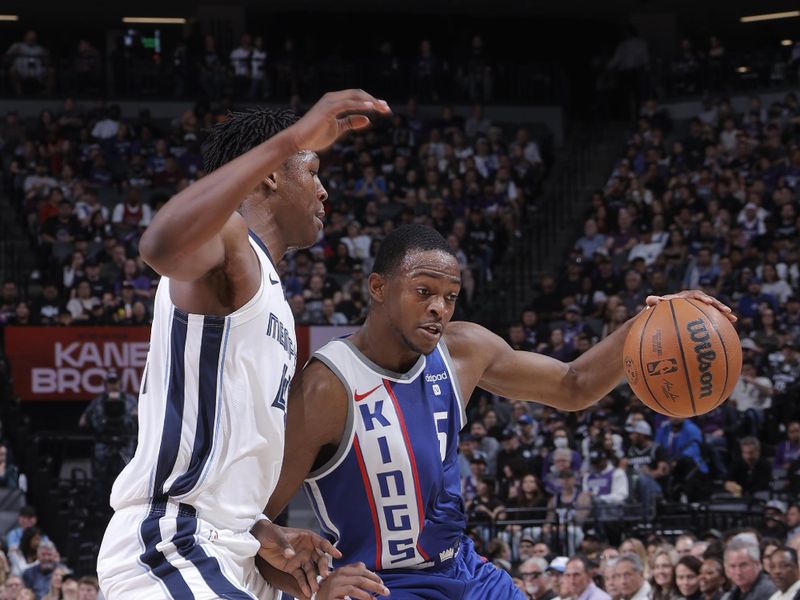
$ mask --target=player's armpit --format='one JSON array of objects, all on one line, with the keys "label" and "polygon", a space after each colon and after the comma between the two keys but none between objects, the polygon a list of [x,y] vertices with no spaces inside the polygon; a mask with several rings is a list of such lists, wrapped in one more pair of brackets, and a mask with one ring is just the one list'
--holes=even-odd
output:
[{"label": "player's armpit", "polygon": [[348,394],[339,380],[322,362],[312,360],[292,382],[287,403],[287,418],[283,465],[278,483],[264,512],[271,518],[275,518],[293,497],[314,465],[321,450],[327,446],[338,446],[341,441],[347,417]]},{"label": "player's armpit", "polygon": [[[237,213],[232,213],[220,230],[202,241],[198,240],[193,243],[186,243],[179,246],[154,229],[154,224],[145,231],[139,246],[140,253],[144,261],[160,274],[175,281],[194,282],[215,269],[225,266],[226,260],[244,257],[244,250],[249,250],[248,229],[244,219]],[[253,255],[253,266],[256,260]],[[246,262],[251,259],[245,257]]]}]

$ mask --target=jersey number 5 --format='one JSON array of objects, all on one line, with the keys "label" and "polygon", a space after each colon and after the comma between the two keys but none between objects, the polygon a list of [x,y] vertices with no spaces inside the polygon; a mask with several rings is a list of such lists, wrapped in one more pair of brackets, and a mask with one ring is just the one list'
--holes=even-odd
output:
[{"label": "jersey number 5", "polygon": [[442,412],[433,412],[439,445],[440,453],[443,462],[445,458],[447,449],[447,422],[448,412],[442,410]]}]

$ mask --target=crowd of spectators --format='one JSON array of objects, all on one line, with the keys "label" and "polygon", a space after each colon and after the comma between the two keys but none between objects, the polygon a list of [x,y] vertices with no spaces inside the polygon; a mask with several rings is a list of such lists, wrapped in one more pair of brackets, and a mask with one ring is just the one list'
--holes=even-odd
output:
[{"label": "crowd of spectators", "polygon": [[[529,305],[508,328],[507,339],[514,348],[572,361],[641,310],[646,295],[700,288],[735,308],[744,356],[743,372],[729,401],[710,413],[691,420],[668,419],[642,408],[622,385],[590,410],[574,415],[478,393],[468,412],[470,423],[460,442],[460,470],[473,537],[489,559],[519,575],[521,589],[533,600],[573,599],[698,600],[762,600],[792,600],[797,574],[800,509],[793,499],[800,491],[800,411],[795,402],[800,371],[800,269],[798,265],[800,177],[800,103],[792,93],[766,108],[756,96],[740,115],[724,97],[709,102],[685,129],[652,99],[644,103],[624,151],[605,185],[593,194],[581,232],[561,273],[542,275]],[[9,111],[0,125],[3,195],[9,199],[36,254],[36,268],[27,279],[6,279],[0,292],[0,325],[149,324],[157,276],[137,257],[139,235],[170,196],[203,176],[202,143],[208,130],[223,119],[233,104],[203,103],[165,123],[143,112],[133,118],[102,102],[86,107],[67,97],[61,107],[29,120]],[[365,282],[381,238],[402,222],[431,224],[445,236],[461,263],[463,287],[456,318],[468,317],[477,291],[491,279],[535,201],[546,169],[539,148],[526,128],[503,129],[483,116],[480,103],[466,116],[444,104],[438,118],[422,118],[413,99],[372,130],[343,139],[322,157],[321,177],[329,194],[324,234],[312,248],[289,254],[277,265],[297,324],[360,324],[367,308]],[[763,525],[752,532],[711,532],[689,542],[630,538],[617,522],[636,508],[644,521],[656,519],[667,502],[702,502],[722,498],[763,501]],[[65,589],[97,588],[92,580],[72,580],[55,547],[26,515],[20,515],[19,540],[6,539],[8,567],[0,598],[24,599],[23,584],[39,600],[61,585],[57,597],[70,598]],[[242,95],[253,91],[253,80],[234,70],[233,84]],[[15,479],[13,466],[2,463],[0,477]],[[513,518],[522,523],[496,526]]]},{"label": "crowd of spectators", "polygon": [[[84,94],[118,97],[205,98],[213,102],[226,98],[258,100],[316,97],[331,87],[368,87],[393,100],[413,92],[423,102],[491,102],[497,100],[529,101],[532,95],[563,103],[568,98],[560,88],[564,78],[553,74],[563,66],[532,61],[522,64],[516,51],[496,47],[481,31],[464,39],[426,38],[412,42],[388,36],[376,43],[372,52],[349,56],[325,44],[322,54],[289,35],[278,38],[251,31],[237,38],[204,34],[190,28],[176,37],[157,30],[133,29],[107,36],[84,37],[68,48],[54,47],[55,40],[40,40],[35,30],[27,31],[4,51],[0,94],[20,96]],[[740,42],[728,44],[716,34],[700,41],[682,37],[667,57],[653,54],[644,38],[630,26],[611,55],[602,58],[602,48],[597,48],[596,83],[599,92],[615,89],[636,94],[657,93],[664,96],[687,95],[790,84],[797,81],[800,70],[800,41],[778,41],[754,48]]]},{"label": "crowd of spectators", "polygon": [[[24,120],[11,111],[0,125],[4,193],[11,199],[39,257],[31,281],[5,281],[0,296],[0,322],[16,324],[129,324],[149,324],[157,277],[137,255],[138,240],[154,213],[175,193],[204,175],[201,148],[206,132],[226,114],[203,104],[163,125],[144,113],[133,119],[123,119],[117,105],[83,108],[67,98],[59,111],[43,111],[37,120]],[[461,310],[468,312],[476,284],[491,279],[493,266],[502,259],[509,239],[520,235],[520,220],[536,196],[545,169],[538,146],[524,127],[507,133],[483,116],[480,104],[468,115],[458,115],[446,105],[437,119],[421,118],[413,99],[390,120],[363,134],[345,138],[323,157],[321,175],[329,194],[324,235],[314,247],[288,256],[278,264],[298,324],[356,324],[363,318],[366,305],[365,284],[380,239],[398,224],[413,221],[431,224],[447,237],[463,267],[465,285]]]},{"label": "crowd of spectators", "polygon": [[[773,555],[794,565],[795,581],[800,540],[800,408],[796,403],[800,373],[800,271],[798,267],[800,180],[800,106],[794,93],[765,107],[755,95],[744,112],[737,113],[725,97],[708,104],[687,124],[676,123],[653,99],[646,102],[607,183],[592,195],[583,226],[560,274],[544,274],[529,305],[508,329],[507,340],[517,349],[543,353],[569,362],[644,308],[645,296],[698,288],[733,307],[744,356],[742,372],[729,400],[708,414],[690,419],[669,418],[644,408],[623,384],[589,411],[571,414],[483,395],[469,406],[470,427],[462,433],[460,460],[463,488],[476,541],[519,570],[541,576],[549,565],[523,562],[537,549],[575,559],[578,571],[592,564],[598,577],[617,578],[616,571],[599,557],[599,547],[631,543],[637,558],[624,567],[641,575],[652,570],[652,588],[616,592],[623,598],[699,597],[698,587],[680,589],[684,579],[701,577],[701,558],[713,558],[720,578],[730,578],[729,598],[770,597],[775,590],[766,574],[773,572],[765,539],[773,550],[788,543],[794,550]],[[761,524],[753,530],[754,546],[734,546],[741,565],[729,564],[730,545],[710,557],[702,540],[692,564],[683,564],[673,548],[665,550],[665,577],[657,566],[661,540],[632,540],[621,517],[635,515],[643,522],[658,522],[658,515],[675,503],[740,503],[741,511],[756,510]],[[558,588],[559,566],[548,579],[556,596],[577,597],[565,579]],[[531,598],[541,598],[545,580],[537,579]],[[771,575],[783,594],[789,588],[779,575]],[[752,580],[740,585],[745,569]],[[718,598],[719,586],[707,598]]]},{"label": "crowd of spectators", "polygon": [[204,97],[213,102],[228,97],[258,101],[273,98],[284,100],[293,96],[315,97],[327,90],[327,83],[339,87],[363,85],[367,80],[385,96],[393,99],[412,92],[424,102],[437,102],[450,100],[488,102],[494,101],[497,56],[490,56],[482,35],[478,32],[461,45],[453,45],[441,37],[437,48],[431,39],[419,39],[412,52],[398,51],[398,41],[387,37],[376,46],[375,51],[358,60],[333,54],[327,45],[323,56],[314,56],[307,48],[302,50],[291,36],[280,41],[270,38],[273,48],[267,49],[263,35],[243,32],[237,43],[226,44],[213,34],[197,35],[193,33],[182,39],[169,40],[152,31],[134,29],[117,34],[107,46],[99,48],[84,38],[59,57],[49,50],[46,39],[43,44],[34,30],[28,31],[5,51],[0,92],[18,96],[65,94],[108,94],[114,97]]},{"label": "crowd of spectators", "polygon": [[15,526],[4,535],[0,544],[0,600],[97,600],[100,596],[98,583],[95,577],[86,575],[79,577],[62,561],[56,546],[41,529],[38,525],[37,511],[31,506],[24,506],[19,512]]},{"label": "crowd of spectators", "polygon": [[498,567],[511,569],[516,584],[526,598],[534,600],[792,600],[800,589],[797,549],[777,539],[761,537],[756,531],[746,531],[724,534],[714,529],[699,536],[689,533],[680,534],[673,543],[658,535],[652,535],[644,540],[631,536],[618,545],[612,545],[593,537],[587,537],[577,553],[569,556],[555,554],[547,544],[524,533],[518,551],[513,553],[505,542],[498,540],[483,549]]},{"label": "crowd of spectators", "polygon": [[748,87],[765,87],[797,80],[800,63],[800,43],[790,40],[777,42],[770,47],[747,51],[728,46],[719,36],[712,35],[698,44],[688,38],[681,39],[677,50],[667,69],[667,95],[689,95]]}]

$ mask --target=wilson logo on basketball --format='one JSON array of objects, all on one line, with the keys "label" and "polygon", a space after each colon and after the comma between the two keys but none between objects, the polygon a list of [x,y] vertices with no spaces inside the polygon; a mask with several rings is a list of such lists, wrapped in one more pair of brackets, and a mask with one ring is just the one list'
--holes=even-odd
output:
[{"label": "wilson logo on basketball", "polygon": [[700,371],[700,398],[711,396],[713,385],[713,377],[710,371],[713,362],[717,357],[716,352],[711,348],[710,339],[710,335],[702,318],[687,322],[687,331],[689,332],[691,340],[695,343],[694,350]]},{"label": "wilson logo on basketball", "polygon": [[647,363],[647,371],[649,376],[665,375],[666,374],[677,372],[678,369],[677,364],[677,359],[673,358],[666,359],[658,360]]}]

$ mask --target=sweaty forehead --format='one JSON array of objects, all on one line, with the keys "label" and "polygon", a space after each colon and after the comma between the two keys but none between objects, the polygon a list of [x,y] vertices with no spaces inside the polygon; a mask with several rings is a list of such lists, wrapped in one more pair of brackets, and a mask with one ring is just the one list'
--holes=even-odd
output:
[{"label": "sweaty forehead", "polygon": [[319,163],[319,157],[316,152],[308,150],[301,150],[287,159],[284,163],[284,167],[291,169],[292,168],[301,168],[310,166]]},{"label": "sweaty forehead", "polygon": [[401,262],[400,266],[403,273],[411,276],[429,274],[438,274],[451,278],[460,279],[460,270],[457,259],[450,254],[441,250],[411,250],[405,256]]}]

